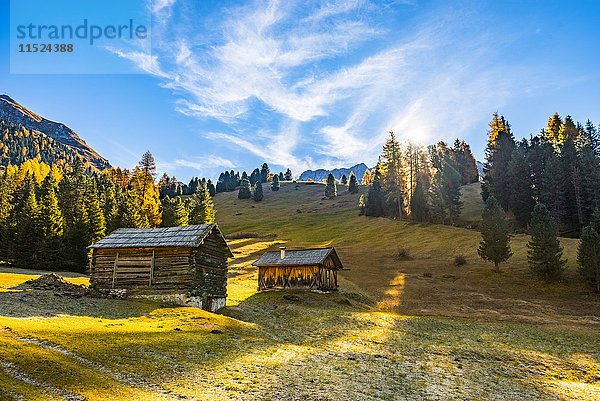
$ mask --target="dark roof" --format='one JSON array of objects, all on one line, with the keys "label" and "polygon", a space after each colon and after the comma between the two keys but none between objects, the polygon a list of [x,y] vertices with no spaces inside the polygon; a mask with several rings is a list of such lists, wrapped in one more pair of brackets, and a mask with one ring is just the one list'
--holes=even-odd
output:
[{"label": "dark roof", "polygon": [[[200,245],[206,237],[214,230],[223,238],[221,233],[217,225],[213,224],[207,224],[172,227],[143,229],[127,228],[121,228],[116,230],[87,248],[130,248],[179,247],[196,247]],[[226,240],[222,239],[226,246]],[[228,256],[231,256],[230,251]]]},{"label": "dark roof", "polygon": [[322,248],[318,249],[294,250],[286,250],[284,259],[281,259],[281,255],[280,251],[272,252],[268,252],[264,254],[251,265],[258,266],[296,265],[317,265],[322,264],[332,253],[334,257],[334,260],[341,270],[343,267],[334,248]]}]

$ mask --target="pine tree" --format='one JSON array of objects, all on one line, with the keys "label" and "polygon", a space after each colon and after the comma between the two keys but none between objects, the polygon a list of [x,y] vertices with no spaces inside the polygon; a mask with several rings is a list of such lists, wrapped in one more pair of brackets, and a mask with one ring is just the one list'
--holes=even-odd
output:
[{"label": "pine tree", "polygon": [[343,185],[347,185],[348,181],[346,175],[344,175],[346,174],[342,175],[341,180],[341,184]]},{"label": "pine tree", "polygon": [[39,267],[39,254],[40,246],[43,234],[40,224],[40,208],[36,198],[34,184],[30,178],[24,185],[24,196],[21,205],[15,209],[16,215],[16,229],[14,239],[14,265],[18,267],[29,268],[35,268]]},{"label": "pine tree", "polygon": [[41,257],[48,269],[52,270],[59,269],[62,265],[62,239],[64,231],[64,225],[63,218],[56,193],[57,188],[53,177],[49,175],[44,182],[42,189],[41,214],[41,222],[43,229],[43,239],[40,251]]},{"label": "pine tree", "polygon": [[267,163],[263,163],[263,164],[260,171],[260,179],[262,183],[266,183],[267,182],[270,171],[269,167]]},{"label": "pine tree", "polygon": [[527,149],[527,141],[523,140],[515,150],[509,163],[507,173],[512,184],[510,187],[510,202],[512,210],[516,220],[521,227],[527,227],[531,219],[531,214],[535,205],[535,200],[533,196],[533,185],[531,171],[528,158]]},{"label": "pine tree", "polygon": [[562,260],[563,251],[558,238],[558,226],[544,204],[537,204],[533,211],[531,221],[531,240],[527,243],[528,253],[528,261],[531,270],[538,275],[548,281],[559,277],[565,267],[566,260]]},{"label": "pine tree", "polygon": [[351,172],[349,181],[348,190],[351,193],[358,193],[359,189],[358,185],[358,181],[356,177],[353,172]]},{"label": "pine tree", "polygon": [[578,249],[577,260],[579,267],[579,273],[587,280],[594,284],[598,292],[600,292],[600,210],[596,210],[589,225],[584,229],[579,242]]},{"label": "pine tree", "polygon": [[333,175],[334,174],[329,173],[327,177],[325,191],[325,197],[331,199],[337,196],[336,180],[335,179]]},{"label": "pine tree", "polygon": [[492,195],[486,201],[485,207],[482,214],[481,230],[482,236],[482,240],[478,249],[479,256],[483,259],[494,263],[496,272],[500,272],[499,263],[507,261],[512,255],[510,247],[510,240],[504,212],[499,203]]},{"label": "pine tree", "polygon": [[292,176],[292,172],[288,167],[285,174],[285,181],[292,181],[293,175]]},{"label": "pine tree", "polygon": [[495,112],[488,131],[488,144],[486,150],[486,162],[484,166],[484,170],[485,176],[482,185],[482,196],[485,201],[490,194],[496,198],[505,211],[510,209],[510,188],[511,184],[507,175],[508,165],[512,157],[512,153],[515,147],[515,143],[514,138],[510,130],[510,124],[501,116]]},{"label": "pine tree", "polygon": [[368,216],[378,217],[383,216],[383,196],[380,182],[381,182],[380,166],[379,162],[373,174],[372,184],[370,185],[367,197],[365,204],[365,215]]},{"label": "pine tree", "polygon": [[192,213],[190,215],[190,224],[209,224],[215,222],[215,216],[214,205],[207,187],[205,183],[201,183],[196,193],[193,198],[195,205],[192,209]]},{"label": "pine tree", "polygon": [[177,197],[174,202],[173,208],[174,216],[174,222],[175,226],[187,226],[189,221],[189,217],[188,212],[185,207],[180,197]]},{"label": "pine tree", "polygon": [[239,190],[238,194],[238,198],[241,199],[247,199],[251,198],[252,194],[251,193],[251,185],[249,180],[247,177],[242,179],[242,183]]},{"label": "pine tree", "polygon": [[86,207],[88,213],[90,241],[93,243],[104,237],[106,234],[106,224],[102,210],[99,201],[96,189],[94,184],[90,193],[87,198],[87,202]]},{"label": "pine tree", "polygon": [[264,196],[263,193],[262,183],[259,181],[257,181],[254,186],[253,195],[253,200],[256,202],[262,201]]},{"label": "pine tree", "polygon": [[271,190],[274,191],[278,191],[280,187],[279,176],[274,174],[271,186]]}]

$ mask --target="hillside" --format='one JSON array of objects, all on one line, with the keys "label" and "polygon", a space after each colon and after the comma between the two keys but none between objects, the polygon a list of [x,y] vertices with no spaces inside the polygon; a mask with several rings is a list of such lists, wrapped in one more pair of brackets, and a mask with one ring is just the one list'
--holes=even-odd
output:
[{"label": "hillside", "polygon": [[314,181],[318,182],[322,181],[327,178],[328,174],[333,174],[336,179],[340,180],[343,175],[349,177],[352,172],[356,175],[359,183],[361,182],[366,170],[369,169],[367,165],[363,163],[360,163],[348,168],[338,168],[331,170],[320,169],[314,170],[308,170],[303,172],[299,177],[299,181],[307,181],[310,179]]},{"label": "hillside", "polygon": [[[283,182],[279,192],[270,192],[266,183],[264,201],[238,200],[235,192],[218,194],[214,199],[218,212],[217,219],[235,255],[229,264],[228,305],[216,315],[192,308],[174,308],[146,301],[79,298],[39,291],[17,292],[8,288],[32,277],[5,268],[0,279],[0,397],[31,399],[131,399],[164,400],[197,399],[240,400],[355,400],[436,399],[587,400],[600,398],[600,298],[576,275],[574,261],[576,240],[563,240],[569,263],[564,279],[551,285],[542,283],[529,273],[525,261],[525,235],[513,238],[514,256],[498,275],[475,255],[480,233],[464,228],[421,224],[358,216],[356,205],[360,194],[351,195],[338,186],[339,198],[323,201],[323,184]],[[341,272],[340,291],[331,293],[293,291],[256,293],[256,270],[250,265],[261,253],[284,244],[289,248],[334,245],[347,271]],[[462,189],[471,214],[475,214],[476,186]],[[452,263],[455,255],[464,253],[469,264],[457,268]],[[408,250],[410,258],[397,258],[399,247]],[[80,283],[84,277],[68,279]]]},{"label": "hillside", "polygon": [[[99,170],[111,167],[108,161],[102,157],[90,147],[71,129],[64,124],[51,121],[36,114],[21,105],[6,95],[0,95],[0,120],[21,126],[31,131],[35,131],[47,136],[60,143]],[[8,155],[12,158],[16,155]],[[27,151],[32,152],[32,150]]]}]

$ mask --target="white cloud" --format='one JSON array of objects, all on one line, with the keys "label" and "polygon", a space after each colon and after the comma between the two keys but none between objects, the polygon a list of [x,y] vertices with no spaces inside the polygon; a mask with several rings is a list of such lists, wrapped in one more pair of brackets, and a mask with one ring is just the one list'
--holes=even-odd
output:
[{"label": "white cloud", "polygon": [[[307,13],[302,2],[257,1],[249,5],[227,10],[225,18],[213,18],[209,33],[203,31],[201,22],[181,30],[181,23],[173,19],[173,9],[180,5],[172,0],[154,1],[153,9],[165,26],[158,30],[157,48],[152,51],[115,51],[119,56],[128,58],[143,70],[161,79],[163,87],[172,89],[177,96],[176,109],[184,114],[206,120],[216,119],[227,126],[228,130],[206,134],[208,138],[227,142],[273,164],[301,169],[361,162],[373,163],[389,130],[394,129],[400,137],[425,142],[462,135],[469,128],[508,99],[524,91],[527,72],[511,66],[496,67],[492,60],[498,59],[484,27],[468,26],[467,22],[456,24],[461,18],[460,12],[438,11],[414,26],[398,31],[389,31],[377,26],[378,13],[389,12],[396,2],[388,2],[384,8],[367,0],[335,1],[324,2]],[[188,161],[181,159],[174,164],[195,168],[204,168],[202,161]]]}]

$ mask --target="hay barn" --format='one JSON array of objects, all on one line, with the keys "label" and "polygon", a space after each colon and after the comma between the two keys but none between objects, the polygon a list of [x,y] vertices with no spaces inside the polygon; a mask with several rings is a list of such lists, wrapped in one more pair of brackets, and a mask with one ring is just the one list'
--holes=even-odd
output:
[{"label": "hay barn", "polygon": [[128,296],[142,297],[202,308],[213,312],[225,305],[227,293],[227,259],[233,256],[221,232],[216,224],[204,224],[178,227],[143,229],[120,228],[90,246],[90,281],[92,286],[102,292],[111,292],[124,293]]},{"label": "hay barn", "polygon": [[337,290],[337,271],[343,270],[343,266],[334,248],[295,250],[287,250],[283,246],[279,252],[267,252],[252,264],[258,267],[258,290],[277,289],[313,289],[327,291]]}]

